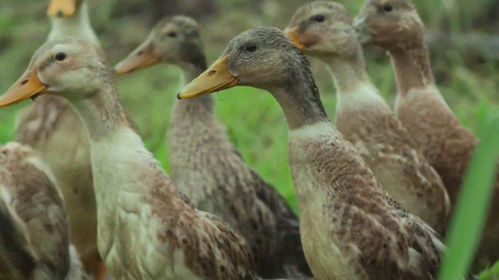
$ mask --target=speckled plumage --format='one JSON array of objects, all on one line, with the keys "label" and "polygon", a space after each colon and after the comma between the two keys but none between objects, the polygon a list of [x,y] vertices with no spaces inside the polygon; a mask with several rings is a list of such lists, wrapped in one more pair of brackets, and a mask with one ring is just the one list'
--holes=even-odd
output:
[{"label": "speckled plumage", "polygon": [[408,213],[382,191],[375,178],[354,147],[348,142],[328,122],[298,129],[290,132],[289,147],[289,159],[295,185],[297,189],[301,215],[302,241],[307,258],[316,279],[434,279],[441,257],[443,246],[431,228],[415,217]]},{"label": "speckled plumage", "polygon": [[0,238],[0,279],[16,279],[51,280],[62,279],[73,280],[86,279],[77,255],[70,247],[65,209],[61,194],[57,188],[54,177],[48,168],[34,152],[29,148],[14,142],[10,142],[0,147],[0,219],[1,223]]},{"label": "speckled plumage", "polygon": [[251,279],[252,259],[243,239],[213,217],[205,213],[196,211],[177,191],[167,176],[158,167],[151,154],[143,148],[139,137],[130,130],[123,128],[102,141],[91,141],[96,190],[98,195],[99,249],[107,267],[116,278],[124,279],[193,279]]},{"label": "speckled plumage", "polygon": [[[180,100],[175,102],[168,132],[169,162],[172,174],[172,179],[178,190],[186,195],[198,209],[217,215],[239,232],[247,241],[252,250],[258,270],[262,277],[284,277],[288,270],[299,271],[307,275],[308,270],[301,247],[298,220],[282,196],[269,185],[253,170],[245,162],[228,138],[225,127],[216,117],[213,112],[214,102],[210,95],[202,98],[191,100]],[[145,66],[139,65],[133,66],[129,64],[133,57],[143,53],[146,48],[152,48],[162,63],[176,65],[182,70],[185,80],[190,81],[206,69],[205,57],[197,23],[193,19],[183,16],[176,16],[163,19],[154,28],[145,41],[115,68],[128,64],[131,71]],[[176,34],[172,38],[167,34]]]},{"label": "speckled plumage", "polygon": [[[447,104],[436,86],[431,66],[428,48],[424,41],[424,26],[413,3],[409,0],[368,0],[358,15],[359,29],[366,39],[366,43],[371,43],[379,46],[387,50],[391,57],[397,78],[398,93],[395,107],[398,117],[410,133],[416,144],[442,178],[449,194],[452,203],[456,202],[460,191],[467,164],[470,160],[478,140],[469,130],[462,126],[457,118]],[[496,181],[487,223],[485,227],[481,243],[476,256],[475,269],[479,270],[499,259],[499,218],[496,214],[499,210],[499,176]],[[386,4],[393,5],[393,13],[388,15],[379,11],[379,7]]]},{"label": "speckled plumage", "polygon": [[[417,147],[408,132],[391,110],[370,81],[365,69],[365,64],[360,44],[356,39],[351,17],[341,4],[333,2],[315,1],[298,9],[290,23],[289,28],[297,26],[296,37],[303,42],[305,53],[319,58],[329,66],[337,89],[338,100],[336,114],[336,127],[357,148],[383,188],[406,209],[421,218],[433,228],[442,234],[447,224],[447,220],[450,209],[450,202],[442,180]],[[323,22],[312,20],[319,15],[325,18]]]},{"label": "speckled plumage", "polygon": [[412,90],[405,96],[399,96],[397,99],[396,108],[397,114],[404,126],[410,131],[413,138],[421,151],[430,161],[442,177],[448,189],[452,199],[455,202],[460,189],[464,173],[467,165],[473,153],[474,148],[477,142],[477,138],[461,125],[459,121],[445,102],[439,92],[434,86],[429,88],[420,90]]},{"label": "speckled plumage", "polygon": [[[281,196],[256,173],[245,164],[243,159],[228,140],[224,126],[216,119],[211,110],[206,108],[199,100],[180,100],[174,109],[174,113],[168,133],[170,166],[172,173],[172,178],[178,189],[189,197],[197,208],[217,215],[240,232],[248,241],[252,248],[260,272],[264,275],[282,276],[283,268],[279,260],[286,251],[301,253],[298,224],[297,219]],[[285,244],[289,238],[295,238],[295,244]],[[297,248],[286,248],[286,245],[299,247]]]},{"label": "speckled plumage", "polygon": [[[31,147],[36,150],[53,171],[66,202],[71,234],[71,242],[75,244],[87,271],[95,273],[98,268],[99,256],[97,250],[96,214],[95,197],[93,187],[88,141],[81,120],[66,100],[57,96],[39,96],[32,105],[21,113],[17,121],[16,140]],[[51,41],[67,37],[76,37],[88,40],[97,46],[100,46],[96,36],[90,25],[88,15],[88,8],[85,2],[79,1],[76,14],[67,18],[51,18],[52,28],[47,41]],[[104,52],[99,49],[100,55]]]},{"label": "speckled plumage", "polygon": [[386,111],[381,105],[380,107],[365,110],[361,113],[357,112],[344,112],[337,116],[336,124],[339,130],[343,132],[347,140],[353,143],[375,175],[377,180],[390,195],[412,213],[420,217],[441,234],[446,229],[450,210],[450,203],[446,190],[440,177],[426,159],[418,150],[414,142],[400,122],[386,106]]},{"label": "speckled plumage", "polygon": [[[431,228],[418,218],[405,211],[384,192],[358,152],[333,126],[328,120],[320,99],[308,62],[300,51],[277,28],[257,28],[245,32],[232,39],[222,55],[228,68],[225,76],[229,75],[237,79],[238,83],[264,89],[272,93],[283,109],[290,130],[289,139],[289,159],[300,208],[300,229],[305,255],[315,278],[320,280],[331,279],[434,279],[444,247]],[[190,84],[186,88],[196,88],[198,95],[211,92],[209,88],[202,90],[200,84]],[[208,83],[210,75],[204,75],[192,83]],[[179,96],[192,96],[190,92],[182,92]],[[216,69],[210,68],[204,73],[209,73]]]},{"label": "speckled plumage", "polygon": [[[34,56],[27,72],[32,74],[35,68],[37,77],[48,87],[47,92],[67,98],[79,114],[86,128],[89,139],[98,218],[98,250],[111,274],[117,279],[255,279],[251,253],[247,247],[245,241],[228,227],[210,215],[198,211],[190,205],[183,196],[179,194],[150,152],[146,150],[141,139],[130,126],[126,113],[117,97],[108,68],[95,47],[90,43],[75,39],[67,39],[45,43]],[[58,52],[66,53],[67,60],[40,68]]]}]

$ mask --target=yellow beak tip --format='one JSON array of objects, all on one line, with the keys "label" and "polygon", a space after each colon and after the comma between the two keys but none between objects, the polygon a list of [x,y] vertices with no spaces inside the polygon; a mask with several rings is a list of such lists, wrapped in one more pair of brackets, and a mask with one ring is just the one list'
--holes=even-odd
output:
[{"label": "yellow beak tip", "polygon": [[286,28],[285,33],[288,37],[295,45],[295,46],[301,50],[303,50],[305,49],[305,45],[303,44],[299,38],[298,31],[298,26],[291,28]]},{"label": "yellow beak tip", "polygon": [[27,77],[24,77],[14,84],[4,95],[0,96],[0,107],[3,107],[15,104],[25,100],[29,98],[36,98],[40,94],[46,93],[48,86],[42,83],[39,79],[36,71],[32,71]]}]

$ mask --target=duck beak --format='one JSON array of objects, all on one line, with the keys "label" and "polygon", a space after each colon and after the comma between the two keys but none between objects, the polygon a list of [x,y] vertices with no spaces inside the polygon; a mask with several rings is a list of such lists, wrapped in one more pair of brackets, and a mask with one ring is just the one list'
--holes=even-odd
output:
[{"label": "duck beak", "polygon": [[0,96],[0,107],[9,106],[27,99],[32,98],[39,94],[45,93],[49,87],[44,84],[39,80],[38,75],[36,70],[31,70],[33,71],[28,71],[25,75],[10,87],[7,92]]},{"label": "duck beak", "polygon": [[178,94],[178,99],[188,98],[192,98],[211,93],[221,90],[230,88],[238,85],[239,83],[238,78],[229,73],[228,66],[228,57],[224,56],[216,61],[204,72],[192,81],[182,89],[181,93]]},{"label": "duck beak", "polygon": [[353,23],[357,36],[358,39],[361,44],[365,44],[369,43],[372,39],[372,36],[369,31],[367,23],[367,19],[368,19],[367,15],[361,13],[354,19]]},{"label": "duck beak", "polygon": [[116,74],[122,74],[127,73],[156,64],[160,62],[160,58],[154,51],[153,45],[148,40],[141,45],[127,57],[117,64],[114,68]]},{"label": "duck beak", "polygon": [[48,8],[47,15],[53,17],[69,17],[75,14],[77,5],[76,0],[50,0]]},{"label": "duck beak", "polygon": [[292,41],[296,46],[297,47],[302,50],[306,47],[305,46],[301,41],[299,38],[299,26],[297,26],[290,28],[291,27],[286,28],[284,32]]}]

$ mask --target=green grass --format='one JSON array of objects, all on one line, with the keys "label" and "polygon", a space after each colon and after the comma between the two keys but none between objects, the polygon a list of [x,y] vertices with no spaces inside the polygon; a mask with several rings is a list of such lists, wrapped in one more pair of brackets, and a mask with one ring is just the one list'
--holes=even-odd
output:
[{"label": "green grass", "polygon": [[[287,128],[280,108],[270,94],[251,88],[240,87],[216,94],[216,114],[227,127],[230,138],[250,165],[282,193],[296,210],[296,202],[287,161]],[[485,140],[482,128],[496,108],[499,84],[499,61],[492,59],[488,51],[478,50],[464,54],[460,45],[454,44],[441,49],[432,47],[432,61],[440,89],[451,107],[463,124]],[[173,103],[178,89],[179,71],[174,67],[159,65],[116,79],[116,85],[126,107],[138,125],[140,133],[148,147],[168,170],[167,146],[165,136]],[[45,16],[46,1],[22,0],[5,0],[0,11],[0,93],[8,88],[23,72],[32,54],[44,41],[50,26]],[[201,26],[209,61],[213,61],[220,54],[228,40],[242,31],[254,26],[269,25],[284,27],[296,8],[305,2],[301,0],[289,0],[286,5],[278,5],[276,1],[265,1],[260,12],[253,8],[254,1],[217,0],[226,12],[214,17],[205,19]],[[145,23],[150,12],[144,2],[144,9],[132,15],[116,15],[112,12],[115,5],[127,5],[132,0],[91,1],[92,19],[112,66],[144,39],[149,30]],[[455,34],[462,32],[491,32],[486,28],[472,25],[477,20],[484,20],[482,15],[487,14],[495,0],[481,0],[471,5],[464,0],[430,0],[415,2],[430,30]],[[393,104],[395,89],[393,73],[388,60],[381,51],[368,50],[368,69],[372,79],[389,103]],[[335,95],[331,80],[323,65],[313,59],[313,69],[329,115],[334,117]],[[30,101],[0,111],[0,144],[13,139],[15,118],[19,110],[28,106]],[[462,251],[450,248],[449,258],[457,258],[446,263],[448,271],[457,273],[466,268],[466,260],[471,249],[463,249],[467,245],[472,246],[476,236],[470,233],[465,244],[460,244]],[[499,279],[499,263],[481,274],[482,279]],[[343,1],[354,15],[363,1]],[[469,216],[454,223],[456,227],[468,225]],[[484,170],[488,167],[485,161],[477,160],[476,169]],[[465,201],[484,194],[484,191],[467,196]],[[475,179],[471,174],[469,180],[483,180],[485,176]],[[255,13],[248,16],[248,11]]]},{"label": "green grass", "polygon": [[450,225],[450,233],[446,243],[448,246],[447,255],[443,263],[439,280],[454,280],[467,273],[470,266],[474,251],[480,240],[481,233],[486,219],[486,215],[490,202],[490,194],[493,189],[496,172],[496,168],[497,158],[499,154],[499,111],[495,110],[487,115],[480,128],[481,141],[477,147],[475,154],[471,161],[463,186],[463,189],[458,201],[457,209]]}]

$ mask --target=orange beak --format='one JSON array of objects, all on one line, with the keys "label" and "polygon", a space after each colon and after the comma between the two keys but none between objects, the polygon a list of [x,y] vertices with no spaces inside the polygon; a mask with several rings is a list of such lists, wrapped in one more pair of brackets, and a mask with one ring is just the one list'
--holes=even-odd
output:
[{"label": "orange beak", "polygon": [[35,95],[45,93],[48,88],[48,86],[44,84],[39,80],[38,75],[36,70],[31,70],[33,71],[28,71],[25,75],[10,87],[7,92],[0,96],[0,107],[8,106],[22,101],[35,96]]},{"label": "orange beak", "polygon": [[50,0],[47,12],[47,15],[53,17],[69,17],[75,14],[77,5],[76,0]]},{"label": "orange beak", "polygon": [[221,58],[216,61],[204,72],[192,81],[182,89],[181,93],[177,94],[179,99],[188,98],[192,98],[211,93],[221,90],[230,88],[238,85],[239,83],[238,78],[229,73],[227,62],[229,61],[227,56]]},{"label": "orange beak", "polygon": [[117,74],[122,74],[127,73],[156,64],[160,62],[160,58],[154,51],[153,45],[149,42],[145,42],[144,44],[140,46],[131,54],[116,65],[114,69]]},{"label": "orange beak", "polygon": [[300,27],[296,26],[291,28],[286,28],[284,32],[299,49],[303,50],[305,47],[305,46],[301,41],[299,38],[299,28]]}]

